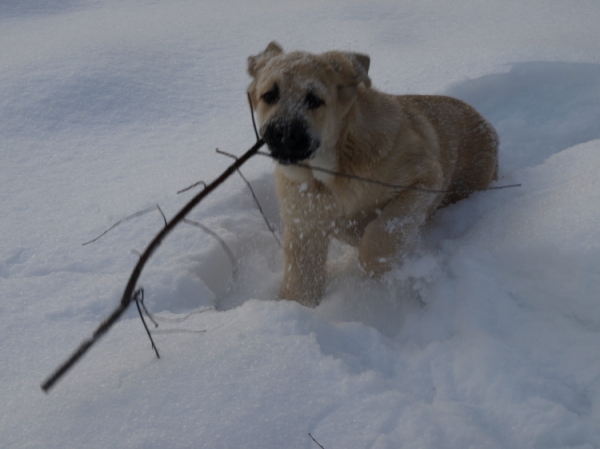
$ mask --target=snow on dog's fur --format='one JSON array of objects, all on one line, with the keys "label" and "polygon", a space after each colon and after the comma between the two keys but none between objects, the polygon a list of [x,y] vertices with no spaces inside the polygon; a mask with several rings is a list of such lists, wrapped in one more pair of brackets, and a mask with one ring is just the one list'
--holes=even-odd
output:
[{"label": "snow on dog's fur", "polygon": [[[301,52],[286,53],[273,41],[263,52],[248,59],[248,71],[253,79],[248,89],[257,116],[261,134],[276,162],[276,184],[285,230],[285,257],[284,278],[280,296],[311,307],[318,304],[326,279],[325,269],[329,240],[333,237],[358,247],[360,264],[368,276],[378,276],[389,270],[394,261],[399,262],[415,242],[419,229],[436,209],[466,197],[469,189],[484,188],[497,177],[497,136],[493,128],[470,106],[456,99],[439,96],[392,96],[373,89],[368,74],[370,59],[366,55],[333,51],[317,55]],[[295,162],[397,185],[434,190],[457,191],[446,193],[433,193],[414,190],[395,190],[296,166]]]}]

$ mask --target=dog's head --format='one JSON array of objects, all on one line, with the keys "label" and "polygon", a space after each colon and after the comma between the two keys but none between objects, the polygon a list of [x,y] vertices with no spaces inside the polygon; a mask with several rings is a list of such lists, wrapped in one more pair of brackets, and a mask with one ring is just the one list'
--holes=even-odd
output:
[{"label": "dog's head", "polygon": [[256,112],[261,134],[274,158],[283,165],[314,159],[331,160],[336,144],[340,137],[345,117],[357,96],[357,87],[361,82],[368,88],[371,82],[367,74],[370,62],[368,56],[354,53],[330,52],[317,55],[301,52],[284,53],[281,47],[272,41],[262,53],[248,58],[248,72],[253,78],[248,90],[254,108]]}]

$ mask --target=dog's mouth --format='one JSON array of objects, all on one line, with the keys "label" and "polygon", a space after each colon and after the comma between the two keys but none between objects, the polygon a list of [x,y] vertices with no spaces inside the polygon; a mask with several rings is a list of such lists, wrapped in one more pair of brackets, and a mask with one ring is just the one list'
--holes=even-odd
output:
[{"label": "dog's mouth", "polygon": [[299,163],[299,162],[311,159],[314,157],[316,151],[296,152],[291,153],[287,151],[279,149],[274,149],[269,146],[269,149],[273,158],[279,163],[283,165],[290,165]]},{"label": "dog's mouth", "polygon": [[297,163],[301,161],[313,158],[320,144],[318,140],[314,138],[308,130],[308,127],[304,121],[297,119],[289,122],[275,121],[268,124],[264,129],[262,136],[273,158],[283,165],[288,165]]}]

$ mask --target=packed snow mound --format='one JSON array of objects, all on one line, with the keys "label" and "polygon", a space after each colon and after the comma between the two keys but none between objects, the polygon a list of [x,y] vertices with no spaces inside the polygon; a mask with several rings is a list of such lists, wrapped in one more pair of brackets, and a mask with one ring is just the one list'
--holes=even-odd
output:
[{"label": "packed snow mound", "polygon": [[512,63],[509,72],[489,75],[461,82],[448,89],[447,94],[458,97],[476,106],[481,113],[494,124],[502,138],[499,156],[501,175],[521,167],[538,164],[554,153],[577,144],[600,138],[600,65],[588,63],[543,62]]}]

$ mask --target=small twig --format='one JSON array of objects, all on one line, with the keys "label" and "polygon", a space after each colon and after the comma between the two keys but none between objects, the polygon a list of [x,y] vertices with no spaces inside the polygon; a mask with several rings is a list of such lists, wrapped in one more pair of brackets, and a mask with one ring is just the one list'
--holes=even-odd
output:
[{"label": "small twig", "polygon": [[[120,220],[114,224],[98,236],[91,240],[82,244],[84,246],[92,243],[98,240],[105,235],[110,231],[118,226],[123,223],[132,219],[140,216],[150,212],[158,208],[162,215],[162,212],[157,205],[149,207],[126,217]],[[163,216],[164,219],[164,213]]]},{"label": "small twig", "polygon": [[[291,163],[291,165],[315,171],[321,172],[348,179],[355,180],[380,186],[392,189],[405,190],[411,190],[429,193],[470,193],[478,191],[498,190],[507,188],[520,187],[522,183],[482,188],[464,189],[430,189],[404,185],[397,185],[362,177],[355,175],[343,173],[319,167],[315,167],[307,164],[299,163]],[[263,152],[259,152],[256,154],[273,159],[275,159],[271,154]]]},{"label": "small twig", "polygon": [[144,302],[144,297],[143,292],[142,290],[142,295],[140,301],[139,301],[141,305],[143,310],[146,314],[152,323],[154,324],[155,328],[158,328],[159,324],[158,323],[153,316],[148,310]]},{"label": "small twig", "polygon": [[254,116],[254,113],[251,100],[250,93],[247,93],[247,97],[250,109],[252,121],[253,128],[255,133],[255,136],[257,140],[260,140],[260,137],[257,128]]},{"label": "small twig", "polygon": [[155,315],[153,317],[156,321],[161,322],[167,322],[174,323],[183,322],[190,318],[190,317],[194,315],[203,313],[210,310],[214,310],[214,307],[208,307],[206,308],[194,311],[188,313],[182,317],[173,318],[167,317],[159,317]]},{"label": "small twig", "polygon": [[[195,221],[185,219],[182,221],[200,228],[217,240],[223,248],[231,262],[233,274],[233,280],[237,279],[237,263],[233,254],[225,242],[215,233],[207,227]],[[121,220],[113,225],[99,236],[92,240],[83,244],[83,246],[96,241],[120,224],[131,219],[149,212],[155,209],[159,211],[164,221],[166,227],[167,225],[167,219],[158,203],[154,206],[135,213]],[[143,256],[140,252],[134,249],[131,249],[131,253],[139,257]],[[149,319],[153,321],[152,316],[146,311]],[[142,299],[142,307],[145,307]],[[207,186],[202,182],[199,183],[203,184]]]},{"label": "small twig", "polygon": [[193,334],[204,333],[207,331],[205,330],[199,330],[179,329],[162,329],[158,330],[154,330],[150,332],[153,334]]},{"label": "small twig", "polygon": [[[135,302],[141,319],[144,327],[151,342],[152,347],[154,350],[158,359],[160,359],[160,356],[156,346],[153,340],[150,332],[144,319],[142,311],[140,307],[140,302],[144,303],[143,302],[144,292],[143,288],[139,288],[134,294],[133,299]],[[155,325],[158,326],[158,324]]]},{"label": "small twig", "polygon": [[[144,297],[142,288],[142,292],[141,297],[139,300],[138,310],[139,312],[139,305],[141,305],[142,309],[148,318],[151,320],[155,327],[155,329],[159,327],[158,321],[165,322],[171,321],[172,322],[179,322],[184,321],[192,315],[203,312],[213,308],[207,308],[200,311],[191,312],[187,314],[183,317],[179,319],[165,319],[152,315],[148,310],[144,302]],[[181,333],[179,334],[188,333],[203,333],[207,331],[205,330],[174,329],[162,329],[158,330],[148,331],[152,334],[174,334]],[[147,326],[145,330],[148,330]],[[142,319],[143,322],[143,316]]]},{"label": "small twig", "polygon": [[308,433],[308,434],[313,441],[322,449],[325,449],[324,446],[321,445],[311,434],[312,433]]},{"label": "small twig", "polygon": [[167,226],[167,220],[165,215],[160,207],[158,203],[157,202],[156,206],[158,210],[162,216],[164,221],[164,225]]},{"label": "small twig", "polygon": [[196,221],[185,218],[184,217],[183,222],[185,223],[199,228],[217,240],[227,255],[230,261],[232,269],[232,279],[235,281],[237,278],[238,268],[236,259],[233,253],[229,247],[223,239],[216,233],[201,223]]},{"label": "small twig", "polygon": [[[250,191],[254,201],[266,224],[269,230],[270,231],[280,247],[282,247],[282,243],[276,233],[276,231],[272,225],[267,218],[255,193],[250,183],[246,177],[242,173],[238,168],[237,172],[246,184]],[[236,159],[238,158],[235,155],[222,151],[217,148],[216,151],[217,153]]]},{"label": "small twig", "polygon": [[199,185],[202,185],[205,189],[206,187],[206,183],[203,181],[198,181],[190,186],[176,192],[178,194],[180,194],[189,190]]}]

